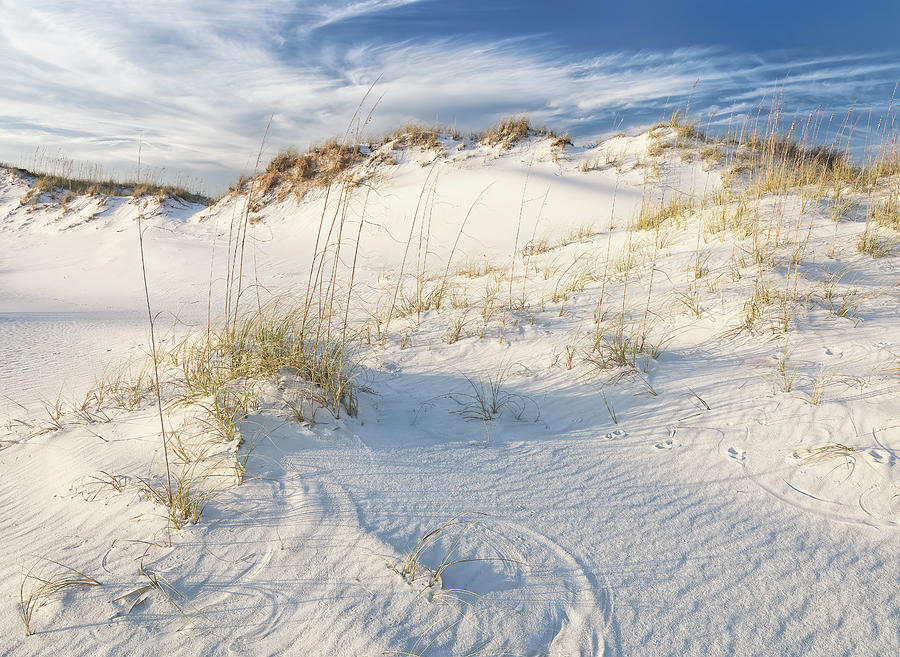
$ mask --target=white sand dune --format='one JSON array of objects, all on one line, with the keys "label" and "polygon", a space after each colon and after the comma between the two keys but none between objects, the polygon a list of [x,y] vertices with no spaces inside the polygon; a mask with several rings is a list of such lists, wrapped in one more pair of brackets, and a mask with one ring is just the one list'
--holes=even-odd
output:
[{"label": "white sand dune", "polygon": [[[505,149],[443,139],[444,153],[398,148],[350,197],[342,267],[349,270],[361,214],[366,211],[349,316],[356,327],[387,313],[397,282],[412,295],[424,207],[430,219],[428,287],[440,281],[459,235],[450,274],[458,305],[393,316],[386,341],[363,340],[359,348],[360,409],[356,417],[319,410],[313,422],[298,423],[283,403],[290,380],[255,382],[256,409],[239,423],[242,446],[210,439],[197,411],[165,402],[167,426],[223,474],[198,524],[170,531],[163,510],[140,494],[140,479],[158,482],[164,470],[157,408],[149,397],[90,424],[69,410],[51,427],[37,397],[79,399],[105,365],[146,352],[147,338],[134,199],[75,198],[64,207],[46,196],[21,205],[30,183],[0,169],[0,393],[30,410],[7,404],[8,428],[0,446],[0,605],[0,654],[97,655],[168,653],[183,655],[825,655],[900,654],[900,405],[900,258],[896,248],[877,260],[856,250],[866,213],[833,221],[830,203],[786,195],[760,201],[760,225],[785,231],[769,269],[755,264],[751,237],[713,230],[718,212],[709,200],[659,230],[628,230],[644,199],[709,198],[722,187],[724,166],[680,156],[689,146],[652,153],[652,141],[674,142],[671,130],[560,150],[538,136]],[[199,332],[223,313],[229,232],[246,207],[247,195],[231,194],[212,207],[141,201],[151,299],[165,340]],[[304,295],[326,191],[313,188],[301,201],[272,194],[253,212],[245,256],[243,309]],[[599,295],[604,294],[603,323],[621,314],[630,328],[645,321],[658,354],[640,356],[635,368],[599,368],[591,362]],[[102,585],[68,589],[35,611],[27,638],[17,613],[23,569],[50,573],[61,568],[40,557],[77,569]],[[433,588],[405,580],[395,567],[426,532],[456,518],[421,557],[431,570],[453,559]],[[472,420],[473,382],[503,381],[500,413],[488,421]],[[738,331],[761,275],[776,297],[752,330]],[[779,321],[780,293],[790,294],[789,332],[769,329]],[[241,484],[230,473],[251,449]],[[800,264],[789,264],[799,243],[806,244]]]}]

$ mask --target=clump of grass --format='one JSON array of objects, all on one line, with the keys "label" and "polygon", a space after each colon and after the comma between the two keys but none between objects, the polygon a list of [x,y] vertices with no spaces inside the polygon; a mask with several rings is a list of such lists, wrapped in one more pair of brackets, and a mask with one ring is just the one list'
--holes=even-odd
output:
[{"label": "clump of grass", "polygon": [[811,184],[832,185],[852,181],[860,176],[860,169],[852,165],[844,152],[827,145],[809,145],[798,142],[792,132],[785,134],[779,133],[776,122],[763,134],[755,132],[730,142],[737,144],[738,150],[731,166],[732,173],[745,172],[749,174],[751,188],[759,192],[782,193],[789,189]]},{"label": "clump of grass", "polygon": [[465,314],[461,314],[453,318],[445,333],[445,339],[447,344],[450,345],[454,344],[462,338],[464,328],[466,324]]},{"label": "clump of grass", "polygon": [[652,135],[647,147],[647,152],[650,157],[659,157],[665,148],[670,148],[671,144],[667,142],[662,142],[653,135]]},{"label": "clump of grass", "polygon": [[705,139],[705,135],[698,129],[696,121],[689,120],[687,111],[675,110],[668,124],[675,129],[679,138],[683,139],[696,138]]},{"label": "clump of grass", "polygon": [[46,417],[46,419],[40,423],[35,425],[33,435],[40,435],[61,430],[64,428],[63,419],[65,412],[61,398],[57,398],[56,402],[50,402],[46,400],[41,401]]},{"label": "clump of grass", "polygon": [[324,187],[332,184],[349,168],[365,159],[358,146],[347,145],[333,138],[318,146],[311,146],[306,153],[300,153],[294,149],[288,149],[279,153],[271,160],[266,169],[257,179],[252,189],[257,205],[267,194],[274,191],[279,199],[283,199],[288,193],[293,192],[300,200],[311,187]]},{"label": "clump of grass", "polygon": [[642,264],[646,259],[646,248],[633,239],[629,239],[626,244],[624,249],[620,251],[618,258],[614,264],[616,271],[619,273],[627,276],[631,271],[635,267]]},{"label": "clump of grass", "polygon": [[879,225],[892,228],[896,230],[900,230],[900,201],[893,197],[876,204],[873,213],[873,219]]},{"label": "clump of grass", "polygon": [[[24,624],[25,635],[29,636],[34,633],[33,622],[34,615],[37,610],[63,592],[70,589],[98,586],[102,583],[81,572],[50,559],[42,558],[23,574],[20,586],[19,607],[20,615]],[[40,564],[49,564],[57,567],[56,572],[46,573],[38,569]]]},{"label": "clump of grass", "polygon": [[631,325],[619,320],[613,327],[603,326],[599,327],[594,337],[592,348],[587,360],[598,369],[603,370],[625,367],[634,370],[649,371],[651,361],[659,359],[666,349],[669,339],[664,337],[655,342],[648,339],[648,327],[643,324]]},{"label": "clump of grass", "polygon": [[792,389],[797,376],[797,368],[791,364],[791,350],[785,349],[781,356],[774,359],[775,380],[776,388],[786,393],[790,393]]},{"label": "clump of grass", "polygon": [[496,125],[481,132],[476,137],[477,141],[492,147],[500,145],[503,149],[507,149],[522,140],[532,136],[545,136],[553,138],[552,147],[557,148],[573,143],[568,139],[568,134],[559,135],[545,126],[533,127],[527,117],[507,117],[501,119]]},{"label": "clump of grass", "polygon": [[[209,328],[204,336],[186,338],[173,349],[170,358],[173,365],[168,385],[174,388],[174,403],[201,411],[205,434],[212,434],[224,443],[241,441],[241,422],[258,403],[257,382],[278,377],[304,389],[308,397],[307,409],[312,416],[317,408],[328,408],[336,418],[345,409],[351,416],[357,413],[357,394],[355,384],[355,368],[349,357],[347,336],[317,318],[309,318],[305,307],[283,310],[274,305],[237,317],[224,328]],[[167,486],[141,479],[139,488],[148,499],[165,507],[169,526],[178,529],[198,522],[207,506],[216,499],[225,483],[240,483],[246,468],[246,455],[243,461],[231,456],[213,462],[194,452],[170,432],[169,446],[183,462],[179,472],[169,472]],[[305,414],[301,403],[301,419],[309,419]],[[292,406],[285,396],[285,408]]]},{"label": "clump of grass", "polygon": [[100,493],[105,490],[110,489],[118,493],[124,492],[128,484],[127,478],[123,475],[114,475],[102,470],[99,475],[90,475],[83,478],[75,487],[75,491],[87,501],[94,501]]},{"label": "clump of grass", "polygon": [[427,582],[425,586],[433,586],[441,581],[437,571],[424,566],[422,562],[424,553],[441,538],[441,536],[446,530],[462,523],[463,514],[459,513],[438,526],[426,532],[408,551],[400,561],[391,566],[404,580],[410,583],[415,582],[420,576],[424,576]]},{"label": "clump of grass", "polygon": [[586,222],[581,224],[570,226],[568,230],[561,236],[558,242],[558,246],[565,246],[574,243],[583,241],[593,237],[596,233],[593,222]]},{"label": "clump of grass", "polygon": [[134,366],[124,366],[111,378],[98,382],[94,389],[98,409],[102,408],[103,400],[108,399],[112,406],[122,411],[132,411],[142,404],[148,394],[155,392],[155,379],[147,370],[147,366],[132,365]]},{"label": "clump of grass", "polygon": [[215,464],[211,465],[198,460],[183,465],[180,471],[171,472],[170,484],[158,484],[151,480],[136,478],[137,488],[148,500],[165,508],[168,525],[177,530],[189,524],[194,525],[198,523],[206,507],[219,495],[221,486],[217,484],[218,474],[215,470]]},{"label": "clump of grass", "polygon": [[494,420],[507,410],[511,410],[517,419],[522,419],[527,409],[528,399],[521,395],[509,392],[503,387],[509,373],[509,365],[502,365],[495,374],[490,374],[485,378],[464,377],[471,388],[471,393],[452,393],[450,397],[461,404],[460,414],[467,419],[485,422]]},{"label": "clump of grass", "polygon": [[[455,565],[472,562],[500,561],[508,564],[517,562],[498,553],[496,557],[462,557],[459,552],[465,533],[476,526],[478,518],[487,517],[485,513],[460,512],[427,532],[412,545],[402,559],[389,566],[410,584],[417,582],[422,583],[426,588],[439,589],[443,586],[442,577],[447,569]],[[446,548],[440,551],[440,557],[436,566],[426,566],[424,561],[428,553],[442,542],[446,535],[453,533]]]},{"label": "clump of grass", "polygon": [[578,170],[582,173],[586,173],[592,171],[600,170],[602,166],[599,158],[585,158],[579,165]]},{"label": "clump of grass", "polygon": [[700,150],[700,157],[706,165],[711,167],[720,165],[725,160],[725,155],[720,147],[712,146],[707,146]]},{"label": "clump of grass", "polygon": [[865,296],[857,289],[851,288],[840,291],[836,289],[848,271],[844,270],[828,276],[823,285],[823,292],[821,297],[829,311],[836,316],[846,318],[854,315],[859,304],[864,300]]},{"label": "clump of grass", "polygon": [[554,247],[552,246],[548,237],[541,237],[526,244],[522,251],[523,256],[528,257],[533,257],[551,251]]},{"label": "clump of grass", "polygon": [[226,482],[242,476],[247,457],[252,450],[252,446],[243,460],[236,463],[229,457],[210,459],[203,453],[192,453],[189,448],[177,442],[170,430],[169,434],[172,444],[169,448],[182,462],[180,469],[171,468],[170,478],[155,477],[151,478],[134,477],[102,471],[98,474],[87,476],[77,484],[74,491],[88,501],[93,501],[103,492],[123,493],[127,490],[134,491],[152,503],[164,507],[169,528],[179,529],[189,524],[197,524],[207,506],[217,498]]},{"label": "clump of grass", "polygon": [[145,567],[141,561],[140,568],[140,574],[149,582],[115,599],[114,602],[124,602],[125,608],[114,614],[113,618],[129,614],[136,607],[144,601],[153,591],[158,591],[178,612],[185,619],[180,628],[181,629],[201,611],[195,610],[189,615],[185,610],[187,599],[169,580],[158,573]]},{"label": "clump of grass", "polygon": [[562,134],[553,136],[551,142],[551,148],[565,150],[566,146],[574,145],[572,141],[569,137],[567,132]]},{"label": "clump of grass", "polygon": [[441,138],[444,131],[439,126],[425,126],[411,121],[396,130],[384,136],[381,141],[382,145],[389,143],[399,146],[417,147],[426,150],[435,150],[439,149],[443,152]]},{"label": "clump of grass", "polygon": [[60,204],[64,208],[76,195],[130,197],[152,196],[161,202],[169,198],[180,199],[187,202],[210,206],[212,202],[211,198],[200,193],[191,191],[183,186],[121,180],[116,180],[110,177],[104,177],[100,168],[89,168],[90,177],[73,177],[64,171],[53,173],[34,172],[20,168],[4,166],[7,170],[15,172],[20,178],[33,181],[29,190],[20,203],[36,202],[43,194],[48,194],[54,199],[60,196]]},{"label": "clump of grass", "polygon": [[831,376],[824,366],[822,366],[813,382],[813,388],[810,397],[810,403],[813,405],[819,405],[823,401],[826,389],[831,380]]},{"label": "clump of grass", "polygon": [[858,252],[867,254],[875,258],[879,258],[887,256],[891,251],[895,243],[894,239],[884,236],[875,229],[867,228],[860,237],[857,243],[857,248]]},{"label": "clump of grass", "polygon": [[676,300],[685,307],[685,308],[693,317],[698,318],[701,316],[701,298],[699,286],[695,283],[690,285],[687,291],[676,294]]},{"label": "clump of grass", "polygon": [[778,160],[798,161],[802,163],[813,163],[831,168],[836,168],[846,161],[845,153],[826,146],[804,146],[797,142],[791,134],[779,134],[774,125],[771,130],[765,134],[753,133],[747,135],[742,145],[764,152]]},{"label": "clump of grass", "polygon": [[302,317],[304,312],[303,308],[284,310],[271,308],[250,314],[227,329],[211,330],[208,335],[184,341],[176,350],[181,369],[180,383],[184,388],[182,398],[191,401],[219,394],[228,383],[241,379],[255,380],[272,378],[282,370],[290,371],[316,388],[325,404],[337,416],[342,408],[355,416],[357,408],[357,392],[354,384],[356,373],[346,342],[336,336],[329,340],[327,330],[310,321],[303,325]]},{"label": "clump of grass", "polygon": [[477,259],[475,258],[468,258],[460,263],[455,269],[454,274],[459,276],[463,276],[467,278],[474,279],[480,278],[489,274],[499,271],[498,266],[492,263],[486,258]]},{"label": "clump of grass", "polygon": [[485,286],[484,295],[481,305],[481,313],[482,325],[480,331],[480,337],[484,338],[489,324],[502,309],[502,305],[498,300],[500,289],[499,284],[488,281]]},{"label": "clump of grass", "polygon": [[576,258],[571,265],[564,270],[557,281],[550,299],[554,303],[563,303],[559,314],[563,317],[565,310],[565,304],[568,300],[571,293],[584,291],[585,287],[590,283],[597,280],[597,275],[589,265],[572,270],[578,262],[579,258]]},{"label": "clump of grass", "polygon": [[[233,380],[224,385],[216,394],[211,405],[207,409],[215,422],[215,428],[223,442],[230,442],[239,436],[239,423],[252,412],[258,409],[259,395],[256,382],[249,380]],[[322,398],[312,389],[316,386],[306,386],[302,389],[309,397],[321,402]],[[285,369],[279,372],[284,373]]]},{"label": "clump of grass", "polygon": [[854,447],[841,444],[836,442],[817,447],[806,449],[802,454],[802,458],[804,463],[818,462],[835,458],[841,458],[845,460],[846,468],[851,469],[857,451]]},{"label": "clump of grass", "polygon": [[187,523],[197,525],[207,505],[216,498],[219,492],[216,486],[210,484],[210,479],[214,476],[208,473],[200,474],[196,471],[200,464],[195,462],[184,466],[181,473],[175,475],[172,484],[171,498],[168,505],[169,519],[173,527],[179,529]]},{"label": "clump of grass", "polygon": [[737,329],[738,332],[745,331],[752,331],[757,321],[764,316],[767,308],[774,303],[774,297],[770,286],[760,279],[754,287],[753,293],[748,301],[745,303],[743,315],[741,322]]},{"label": "clump of grass", "polygon": [[674,198],[667,201],[651,205],[644,205],[640,211],[634,227],[638,230],[654,230],[670,219],[675,219],[685,216],[692,211],[693,208],[691,199]]},{"label": "clump of grass", "polygon": [[492,147],[500,145],[504,148],[509,148],[517,142],[530,136],[535,133],[528,119],[524,117],[517,118],[513,117],[508,117],[500,120],[498,124],[481,132],[477,137],[478,141]]},{"label": "clump of grass", "polygon": [[[684,146],[688,140],[694,140],[705,141],[709,138],[697,126],[697,122],[688,118],[688,110],[676,109],[668,119],[654,125],[650,131],[651,136],[655,137],[657,132],[661,129],[668,128],[676,130],[676,145],[680,146]],[[664,142],[659,145],[665,147],[668,146]]]}]

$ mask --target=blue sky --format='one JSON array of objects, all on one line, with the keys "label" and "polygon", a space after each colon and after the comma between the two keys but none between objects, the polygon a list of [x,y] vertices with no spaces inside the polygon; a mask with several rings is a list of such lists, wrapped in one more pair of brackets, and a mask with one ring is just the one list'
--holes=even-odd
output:
[{"label": "blue sky", "polygon": [[568,1],[302,0],[251,3],[196,0],[93,2],[0,0],[0,160],[27,166],[60,153],[75,160],[96,162],[119,174],[133,173],[138,137],[143,138],[143,158],[163,178],[182,177],[216,194],[252,164],[268,119],[274,115],[267,154],[290,145],[302,147],[341,132],[369,85],[381,75],[376,94],[382,98],[369,129],[375,134],[409,120],[450,123],[466,131],[485,127],[504,115],[523,113],[584,140],[648,124],[688,102],[695,117],[713,129],[723,129],[783,88],[786,116],[802,115],[822,105],[822,111],[843,114],[852,106],[860,135],[886,112],[900,69],[896,32],[900,24],[900,1],[866,1],[864,13],[832,0],[734,3],[726,0],[587,2]]}]

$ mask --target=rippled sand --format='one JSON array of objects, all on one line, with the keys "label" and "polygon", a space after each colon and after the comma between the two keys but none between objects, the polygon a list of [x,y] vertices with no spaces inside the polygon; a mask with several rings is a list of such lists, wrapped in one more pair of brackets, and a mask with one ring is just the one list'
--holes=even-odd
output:
[{"label": "rippled sand", "polygon": [[147,344],[147,319],[139,314],[103,311],[95,312],[0,313],[0,388],[0,411],[13,412],[17,404],[33,406],[43,400],[54,401],[60,396],[67,398],[85,390],[107,366],[124,359],[143,355]]}]

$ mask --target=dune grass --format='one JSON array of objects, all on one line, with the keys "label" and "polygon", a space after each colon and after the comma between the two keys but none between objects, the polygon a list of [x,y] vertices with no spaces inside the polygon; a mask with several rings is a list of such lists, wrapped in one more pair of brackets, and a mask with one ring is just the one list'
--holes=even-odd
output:
[{"label": "dune grass", "polygon": [[[185,339],[172,354],[181,369],[177,384],[182,387],[180,402],[195,401],[215,395],[227,395],[228,383],[242,379],[255,380],[271,378],[284,369],[312,385],[321,404],[339,415],[341,407],[354,416],[357,408],[357,393],[354,383],[356,375],[349,346],[346,342],[322,339],[322,327],[308,323],[304,328],[302,320],[305,309],[298,307],[283,310],[275,306],[249,313],[228,329],[213,329],[206,335]],[[230,405],[220,397],[215,407],[222,408]]]},{"label": "dune grass", "polygon": [[31,170],[7,164],[0,163],[0,167],[22,179],[30,182],[31,188],[22,200],[23,203],[38,201],[41,196],[45,194],[65,205],[76,195],[98,196],[133,197],[137,198],[145,196],[156,197],[160,202],[170,198],[208,206],[213,203],[213,198],[178,184],[167,184],[160,182],[142,182],[106,176],[98,165],[84,166],[77,170],[69,159],[56,164],[44,162],[42,167]]},{"label": "dune grass", "polygon": [[[498,561],[509,564],[520,564],[500,553],[495,557],[464,557],[459,553],[464,535],[477,527],[480,520],[489,517],[488,514],[475,512],[460,512],[424,533],[409,549],[401,559],[391,564],[391,568],[409,583],[419,582],[427,589],[441,589],[443,585],[443,576],[448,569],[455,565],[472,562],[483,562]],[[436,548],[439,556],[436,565],[428,566],[424,562]]]},{"label": "dune grass", "polygon": [[[44,605],[69,590],[100,585],[99,581],[79,571],[53,560],[46,558],[41,558],[32,565],[22,576],[19,594],[19,612],[23,622],[26,636],[32,635],[35,630],[33,623],[35,613]],[[46,572],[49,568],[53,572]]]},{"label": "dune grass", "polygon": [[468,420],[492,421],[509,409],[517,419],[523,418],[527,410],[529,402],[537,408],[533,401],[522,395],[509,392],[505,387],[505,382],[509,375],[510,365],[502,364],[495,373],[489,374],[483,378],[464,376],[472,392],[452,393],[451,397],[461,405],[460,414]]},{"label": "dune grass", "polygon": [[[326,187],[333,184],[354,165],[362,161],[365,157],[357,145],[351,145],[332,138],[323,144],[311,146],[304,154],[294,149],[287,149],[276,154],[251,188],[254,196],[253,207],[258,209],[272,191],[279,201],[292,192],[299,201],[312,187]],[[241,191],[249,185],[249,180],[246,185],[241,184],[236,188]]]}]

